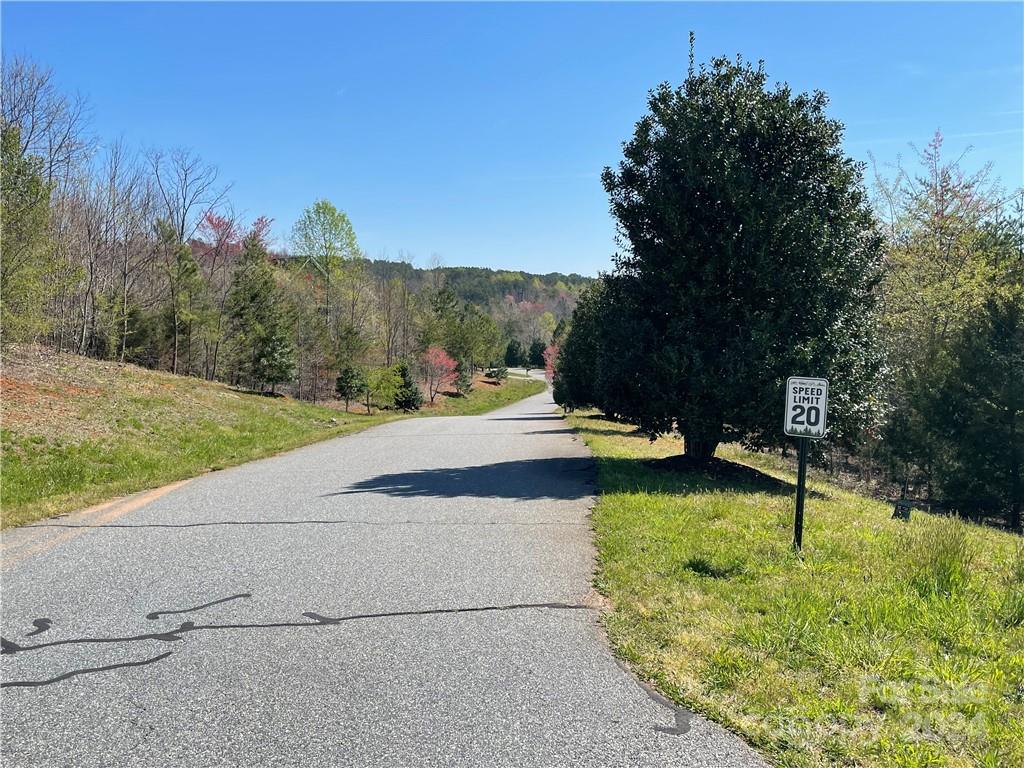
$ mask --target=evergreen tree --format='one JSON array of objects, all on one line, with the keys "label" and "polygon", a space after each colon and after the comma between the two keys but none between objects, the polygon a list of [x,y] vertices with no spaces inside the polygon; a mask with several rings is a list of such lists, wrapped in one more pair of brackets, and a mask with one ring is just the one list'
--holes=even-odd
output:
[{"label": "evergreen tree", "polygon": [[32,156],[24,157],[20,151],[20,134],[17,126],[4,126],[0,135],[2,154],[0,161],[0,241],[3,251],[0,261],[0,294],[3,298],[0,314],[0,337],[4,342],[33,339],[44,332],[49,324],[46,314],[46,300],[50,291],[47,279],[55,269],[56,262],[48,234],[50,188],[43,178],[41,160]]},{"label": "evergreen tree", "polygon": [[942,136],[938,133],[920,155],[916,173],[903,172],[890,184],[879,178],[878,189],[887,237],[886,271],[880,288],[885,301],[880,325],[890,372],[884,394],[889,417],[881,432],[880,451],[892,475],[910,487],[921,486],[930,498],[942,464],[943,427],[934,398],[952,374],[952,346],[968,323],[986,312],[986,302],[998,292],[1000,283],[1013,283],[1006,266],[1020,257],[1020,223],[992,216],[1002,208],[1003,192],[988,179],[986,168],[972,174],[964,171],[959,160],[948,162],[942,158]]},{"label": "evergreen tree", "polygon": [[336,381],[336,391],[340,397],[344,400],[346,411],[349,409],[350,401],[359,398],[364,392],[366,388],[366,376],[361,368],[353,365],[347,365],[341,369]]},{"label": "evergreen tree", "polygon": [[1005,510],[1008,525],[1015,530],[1021,531],[1021,512],[1024,505],[1024,290],[1018,289],[1014,295],[992,297],[982,310],[966,323],[951,350],[952,363],[945,383],[924,414],[933,431],[942,438],[936,447],[936,478],[943,498],[963,512]]},{"label": "evergreen tree", "polygon": [[600,402],[597,393],[597,384],[599,376],[598,363],[602,330],[608,319],[603,302],[606,296],[605,281],[598,281],[587,288],[581,295],[573,314],[571,324],[562,331],[563,341],[560,349],[553,382],[553,395],[555,402],[570,411],[576,408],[596,405]]},{"label": "evergreen tree", "polygon": [[457,362],[455,385],[457,391],[464,396],[468,394],[472,389],[473,377],[473,366],[467,359],[461,359]]},{"label": "evergreen tree", "polygon": [[419,410],[423,403],[423,395],[412,374],[410,367],[406,361],[402,361],[395,366],[401,381],[394,398],[395,407],[407,411]]},{"label": "evergreen tree", "polygon": [[[191,357],[193,333],[208,319],[209,305],[206,287],[199,266],[188,245],[178,242],[172,226],[167,221],[160,221],[157,226],[162,249],[165,253],[165,273],[168,285],[169,299],[163,310],[166,335],[171,347],[171,372],[191,374]],[[183,370],[179,363],[183,356],[185,363]]]},{"label": "evergreen tree", "polygon": [[545,364],[544,357],[544,353],[546,346],[542,340],[536,338],[531,341],[527,357],[527,368],[544,368]]},{"label": "evergreen tree", "polygon": [[719,441],[733,439],[755,447],[782,444],[779,414],[787,375],[818,375],[830,378],[830,431],[839,435],[857,432],[870,402],[879,362],[872,340],[873,294],[881,263],[881,244],[857,164],[842,153],[842,124],[827,117],[825,94],[795,94],[784,84],[768,90],[766,73],[741,61],[718,59],[690,74],[681,87],[659,86],[649,97],[649,113],[640,119],[617,170],[605,169],[602,178],[626,250],[616,256],[616,309],[602,341],[602,373],[619,413],[653,437],[678,428],[684,435],[686,453],[701,459],[711,457]]},{"label": "evergreen tree", "polygon": [[516,339],[511,339],[507,345],[504,357],[504,362],[507,367],[520,367],[526,364],[526,354],[520,342]]},{"label": "evergreen tree", "polygon": [[251,235],[245,240],[239,266],[235,274],[226,304],[231,365],[236,381],[244,382],[253,388],[270,384],[272,388],[278,383],[289,380],[294,372],[294,351],[287,332],[287,321],[264,244],[258,237]]}]

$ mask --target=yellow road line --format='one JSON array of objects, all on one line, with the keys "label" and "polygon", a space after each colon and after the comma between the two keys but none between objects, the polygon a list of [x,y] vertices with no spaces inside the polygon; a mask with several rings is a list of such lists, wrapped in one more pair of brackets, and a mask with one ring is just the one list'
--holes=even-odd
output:
[{"label": "yellow road line", "polygon": [[[0,540],[0,564],[5,569],[12,567],[28,557],[44,553],[89,531],[90,527],[60,529],[46,528],[41,525],[35,526],[31,524],[7,531]],[[70,525],[95,526],[105,525],[158,499],[170,492],[191,482],[194,477],[137,494],[102,503],[60,519]],[[28,535],[33,530],[37,535]]]}]

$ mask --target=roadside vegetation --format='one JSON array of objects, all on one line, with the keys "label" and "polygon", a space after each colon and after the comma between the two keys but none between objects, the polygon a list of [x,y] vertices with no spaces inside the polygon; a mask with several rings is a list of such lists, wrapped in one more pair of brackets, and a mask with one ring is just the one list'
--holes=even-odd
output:
[{"label": "roadside vegetation", "polygon": [[616,652],[672,699],[733,729],[781,766],[1024,766],[1024,546],[1018,536],[948,518],[915,512],[909,524],[891,519],[892,506],[838,489],[811,473],[802,558],[791,548],[795,476],[781,457],[722,444],[710,465],[683,458],[678,437],[651,442],[631,426],[582,411],[568,417],[597,457],[601,496],[593,515],[598,553],[597,587],[612,604],[603,621]]},{"label": "roadside vegetation", "polygon": [[188,150],[135,149],[121,142],[105,143],[91,134],[87,102],[60,89],[52,72],[28,58],[18,57],[3,61],[0,107],[0,237],[2,241],[0,339],[5,343],[36,343],[66,352],[287,395],[314,403],[333,398],[339,376],[367,381],[376,397],[393,389],[398,366],[405,365],[408,378],[419,379],[425,351],[434,346],[454,360],[460,371],[460,392],[469,388],[476,373],[498,365],[544,367],[543,353],[589,278],[552,272],[544,275],[470,267],[446,267],[436,255],[424,269],[412,266],[412,256],[400,252],[398,260],[372,259],[360,246],[357,229],[344,210],[324,198],[310,203],[290,230],[276,231],[269,216],[244,219],[233,211],[227,182],[215,165]]},{"label": "roadside vegetation", "polygon": [[719,443],[739,443],[751,449],[785,451],[791,444],[780,428],[788,376],[814,376],[829,379],[828,436],[812,446],[812,461],[859,479],[880,497],[904,496],[915,503],[1021,531],[1024,506],[1024,190],[1006,192],[985,168],[973,174],[943,157],[940,133],[919,153],[916,167],[877,170],[872,195],[859,165],[843,153],[843,125],[829,116],[824,93],[796,93],[785,84],[771,85],[764,67],[720,57],[692,70],[681,86],[660,85],[649,96],[649,108],[624,146],[622,161],[602,177],[623,243],[613,270],[584,291],[558,345],[553,381],[555,400],[568,408],[592,406],[635,425],[652,437],[682,433],[684,454],[696,459],[711,457]]},{"label": "roadside vegetation", "polygon": [[343,409],[339,400],[317,406],[282,396],[261,395],[194,378],[92,360],[33,347],[12,347],[5,351],[0,397],[2,422],[2,457],[0,461],[0,505],[3,527],[12,526],[269,455],[323,439],[343,435],[415,413],[426,415],[459,415],[485,412],[544,390],[543,381],[511,379],[503,383],[479,377],[467,395],[445,392],[434,406],[417,411],[401,411],[391,402],[374,401],[374,414]]},{"label": "roadside vegetation", "polygon": [[[547,386],[543,381],[518,377],[510,377],[500,382],[480,377],[467,397],[446,396],[439,409],[443,415],[460,416],[477,415],[509,405],[523,398],[543,392]],[[430,408],[426,408],[421,412],[425,415],[434,415]]]}]

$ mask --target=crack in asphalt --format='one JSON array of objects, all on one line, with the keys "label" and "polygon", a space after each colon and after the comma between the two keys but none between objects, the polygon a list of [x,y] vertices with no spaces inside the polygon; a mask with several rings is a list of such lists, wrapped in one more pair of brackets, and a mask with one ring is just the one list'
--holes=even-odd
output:
[{"label": "crack in asphalt", "polygon": [[309,520],[212,521],[192,523],[88,524],[52,523],[31,525],[24,528],[116,529],[150,528],[155,529],[176,529],[224,526],[276,526],[299,525],[360,525],[380,527],[417,526],[457,526],[477,527],[500,526],[556,526],[585,527],[589,523],[581,522],[541,521],[497,521],[477,522],[455,521],[421,521],[411,520],[389,521],[377,521],[346,519],[313,519]]}]

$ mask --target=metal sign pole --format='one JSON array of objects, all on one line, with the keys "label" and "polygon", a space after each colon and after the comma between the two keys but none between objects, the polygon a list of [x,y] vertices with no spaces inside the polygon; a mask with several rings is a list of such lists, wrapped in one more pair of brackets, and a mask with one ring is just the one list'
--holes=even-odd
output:
[{"label": "metal sign pole", "polygon": [[786,384],[786,407],[784,421],[784,434],[798,438],[799,461],[793,547],[799,553],[802,546],[807,464],[809,439],[819,439],[825,437],[828,399],[828,379],[813,377],[793,377],[788,378]]},{"label": "metal sign pole", "polygon": [[809,439],[805,437],[799,437],[799,457],[794,535],[794,547],[797,552],[801,550],[802,542],[806,477],[808,445]]}]

